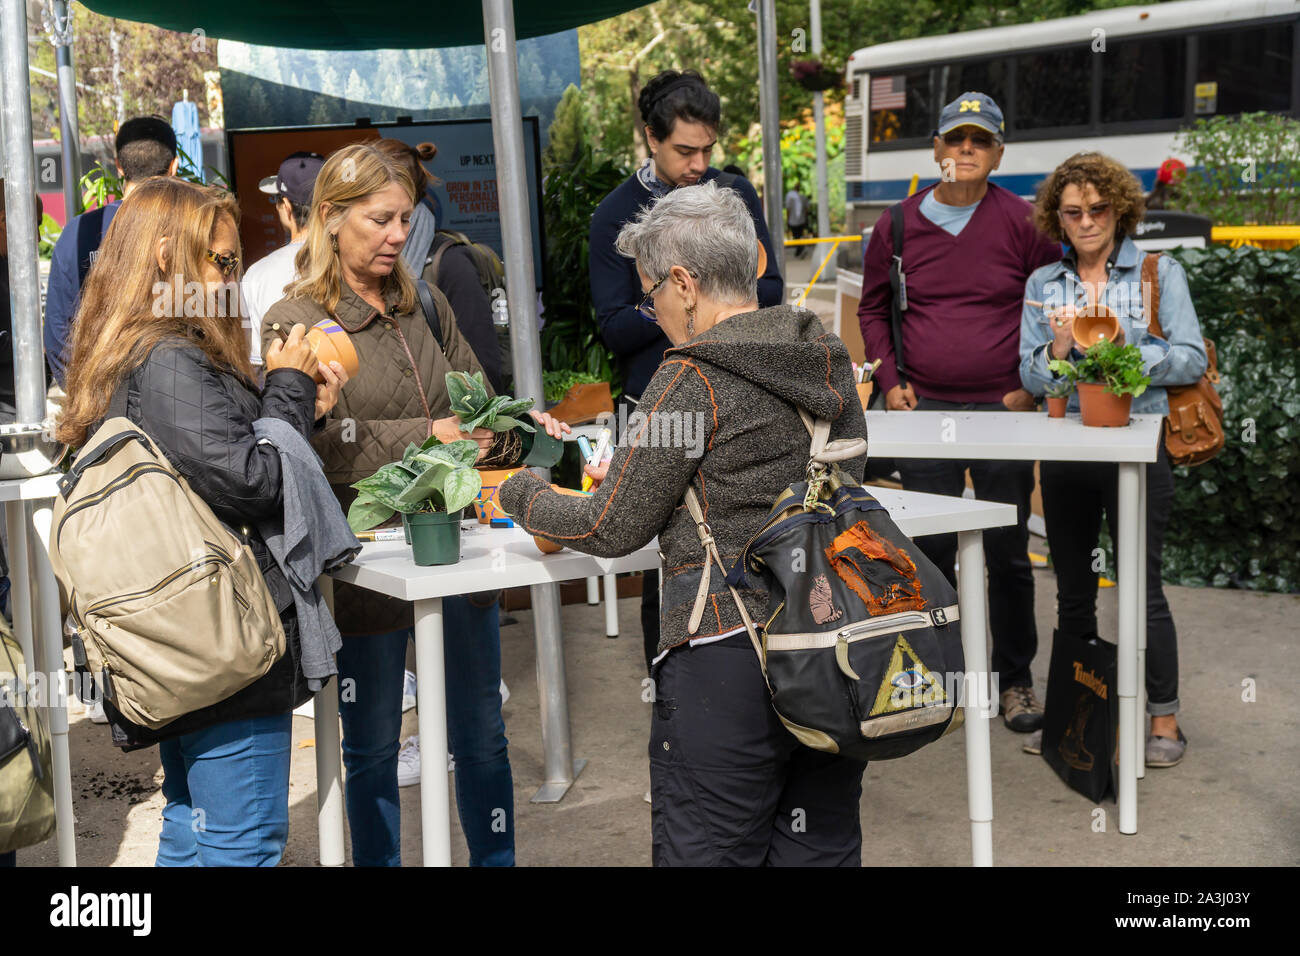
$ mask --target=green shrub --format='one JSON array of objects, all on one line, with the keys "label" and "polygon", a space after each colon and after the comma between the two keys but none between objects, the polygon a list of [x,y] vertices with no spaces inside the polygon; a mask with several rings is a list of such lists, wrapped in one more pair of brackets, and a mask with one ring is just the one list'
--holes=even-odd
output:
[{"label": "green shrub", "polygon": [[1270,224],[1290,224],[1300,219],[1300,134],[1300,120],[1277,114],[1260,112],[1198,120],[1178,135],[1177,150],[1192,156],[1192,167],[1169,203],[1170,209],[1182,209],[1210,217],[1217,225]]},{"label": "green shrub", "polygon": [[1203,333],[1216,343],[1221,381],[1219,389],[1225,408],[1226,447],[1214,460],[1195,468],[1175,468],[1175,494],[1164,547],[1164,576],[1168,583],[1290,592],[1300,591],[1300,356],[1300,248],[1284,251],[1214,246],[1204,250],[1178,250],[1173,254],[1185,267]]}]

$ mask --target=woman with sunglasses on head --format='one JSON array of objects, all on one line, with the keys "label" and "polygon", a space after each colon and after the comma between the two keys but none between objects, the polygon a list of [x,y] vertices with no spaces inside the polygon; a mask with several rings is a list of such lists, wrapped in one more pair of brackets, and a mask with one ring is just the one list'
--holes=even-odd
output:
[{"label": "woman with sunglasses on head", "polygon": [[[480,372],[482,368],[444,295],[430,285],[434,316],[423,313],[415,278],[401,257],[417,195],[408,167],[373,145],[358,142],[331,153],[317,176],[305,242],[295,258],[298,278],[262,320],[264,349],[276,339],[275,329],[333,319],[345,330],[359,357],[359,370],[314,441],[326,474],[345,511],[358,494],[351,485],[401,457],[410,442],[472,440],[480,445],[480,461],[513,460],[505,446],[518,440],[516,432],[462,431],[445,384],[451,371]],[[339,583],[335,587],[335,610],[344,645],[337,655],[340,683],[356,690],[340,698],[346,805],[355,866],[400,866],[399,744],[406,651],[414,626],[412,604]],[[448,733],[454,761],[457,804],[472,866],[514,865],[513,787],[501,698],[499,618],[496,596],[463,595],[443,599]],[[534,411],[535,420],[556,438],[569,427]]]},{"label": "woman with sunglasses on head", "polygon": [[[1068,245],[1062,260],[1038,269],[1028,278],[1021,327],[1021,378],[1026,389],[1038,396],[1062,379],[1048,367],[1052,359],[1076,361],[1083,356],[1074,340],[1073,323],[1079,309],[1103,304],[1120,319],[1116,342],[1137,344],[1151,385],[1132,403],[1132,413],[1168,414],[1166,387],[1196,383],[1207,367],[1207,356],[1183,266],[1167,256],[1158,257],[1158,320],[1161,336],[1152,333],[1146,314],[1142,275],[1144,254],[1131,239],[1146,207],[1139,182],[1122,164],[1097,152],[1081,152],[1067,159],[1039,186],[1034,219],[1042,232]],[[1114,463],[1042,462],[1040,472],[1044,515],[1057,585],[1059,635],[1096,635],[1097,572],[1093,565],[1103,510],[1114,542],[1116,534],[1117,467]],[[1162,543],[1173,497],[1173,474],[1162,440],[1157,461],[1147,466],[1147,651],[1146,690],[1151,725],[1146,744],[1146,766],[1171,768],[1182,760],[1188,742],[1176,719],[1179,712],[1176,632],[1161,580]],[[1069,411],[1078,411],[1077,395],[1070,396]]]},{"label": "woman with sunglasses on head", "polygon": [[[287,651],[262,678],[227,698],[152,731],[129,722],[106,700],[104,705],[115,743],[128,751],[159,742],[165,802],[157,859],[158,866],[275,866],[287,840],[291,711],[311,696],[299,665],[300,642],[292,590],[257,529],[259,522],[281,514],[283,507],[280,455],[273,445],[259,443],[252,422],[263,417],[281,418],[309,440],[315,422],[332,408],[347,377],[340,365],[320,366],[323,386],[312,379],[319,365],[300,325],[265,354],[266,385],[256,384],[239,315],[238,206],[229,194],[169,177],[139,183],[117,212],[84,287],[76,319],[67,382],[68,398],[58,422],[57,440],[81,447],[109,415],[112,399],[124,390],[126,416],[144,431],[216,516],[249,544],[281,616]],[[196,637],[202,637],[203,621],[194,621]]]}]

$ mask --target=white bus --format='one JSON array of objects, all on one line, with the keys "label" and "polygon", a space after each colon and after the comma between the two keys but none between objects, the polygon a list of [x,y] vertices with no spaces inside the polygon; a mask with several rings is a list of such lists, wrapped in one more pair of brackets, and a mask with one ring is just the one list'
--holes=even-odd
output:
[{"label": "white bus", "polygon": [[847,62],[848,96],[845,103],[847,232],[853,233],[873,224],[883,208],[905,197],[915,174],[923,188],[939,178],[931,143],[941,107],[966,90],[990,94],[1005,111],[1007,150],[993,181],[1028,199],[1054,166],[1079,149],[1096,148],[1127,164],[1149,191],[1160,163],[1175,155],[1174,135],[1197,118],[1266,110],[1300,117],[1300,0],[1186,0],[1102,10],[1062,19],[886,43],[856,51]]}]

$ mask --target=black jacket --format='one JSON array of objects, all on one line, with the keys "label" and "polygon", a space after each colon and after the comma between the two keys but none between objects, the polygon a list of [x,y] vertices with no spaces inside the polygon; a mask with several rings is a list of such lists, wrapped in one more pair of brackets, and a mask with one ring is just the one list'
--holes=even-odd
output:
[{"label": "black jacket", "polygon": [[313,429],[315,384],[309,375],[291,369],[272,370],[262,391],[236,373],[216,367],[198,347],[179,339],[163,341],[128,378],[127,417],[147,434],[225,526],[249,543],[284,623],[288,650],[266,675],[225,700],[186,715],[154,731],[128,722],[105,701],[114,743],[128,751],[227,721],[287,712],[311,697],[300,668],[297,626],[292,591],[255,527],[259,519],[282,512],[280,457],[273,445],[258,445],[251,425],[259,417],[277,417],[290,423],[309,440]]}]

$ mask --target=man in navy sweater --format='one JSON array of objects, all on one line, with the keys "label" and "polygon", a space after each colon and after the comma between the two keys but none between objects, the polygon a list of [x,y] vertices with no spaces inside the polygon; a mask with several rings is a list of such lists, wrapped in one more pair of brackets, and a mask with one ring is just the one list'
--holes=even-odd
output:
[{"label": "man in navy sweater", "polygon": [[[118,200],[69,220],[54,247],[48,281],[43,334],[47,364],[61,388],[65,384],[67,355],[72,333],[71,327],[83,280],[98,253],[98,249],[120,204]],[[115,142],[117,171],[124,181],[124,197],[141,181],[156,176],[175,175],[178,159],[175,133],[166,121],[157,116],[131,118],[120,126]]]},{"label": "man in navy sweater", "polygon": [[[1034,406],[1019,377],[1019,331],[1026,279],[1037,267],[1060,260],[1060,247],[1035,231],[1031,204],[987,180],[1003,158],[1003,117],[998,105],[984,93],[968,92],[943,108],[934,141],[934,156],[941,169],[942,181],[899,204],[903,218],[902,265],[906,280],[906,311],[902,312],[903,380],[898,373],[892,335],[890,266],[894,252],[889,213],[878,220],[865,251],[863,287],[858,313],[867,359],[883,359],[875,378],[890,410],[1030,410]],[[1033,691],[1030,668],[1037,642],[1027,524],[1034,481],[1033,462],[899,459],[898,466],[905,489],[961,496],[969,469],[977,498],[1017,505],[1017,525],[983,532],[988,568],[993,670],[998,674],[1004,723],[1016,732],[1030,732],[1042,726],[1042,707]],[[917,544],[955,584],[956,535],[923,536]]]},{"label": "man in navy sweater", "polygon": [[[719,99],[697,72],[664,71],[643,87],[638,103],[652,157],[601,202],[593,216],[589,235],[591,292],[603,341],[617,356],[626,403],[633,406],[661,362],[669,341],[660,329],[637,310],[644,293],[633,261],[620,255],[613,246],[620,230],[642,207],[674,189],[715,180],[735,191],[745,200],[766,253],[767,268],[756,284],[760,308],[782,303],[784,286],[757,194],[745,177],[724,173],[708,164],[721,120]],[[642,621],[648,667],[659,636],[657,572],[647,572],[643,584]]]}]

